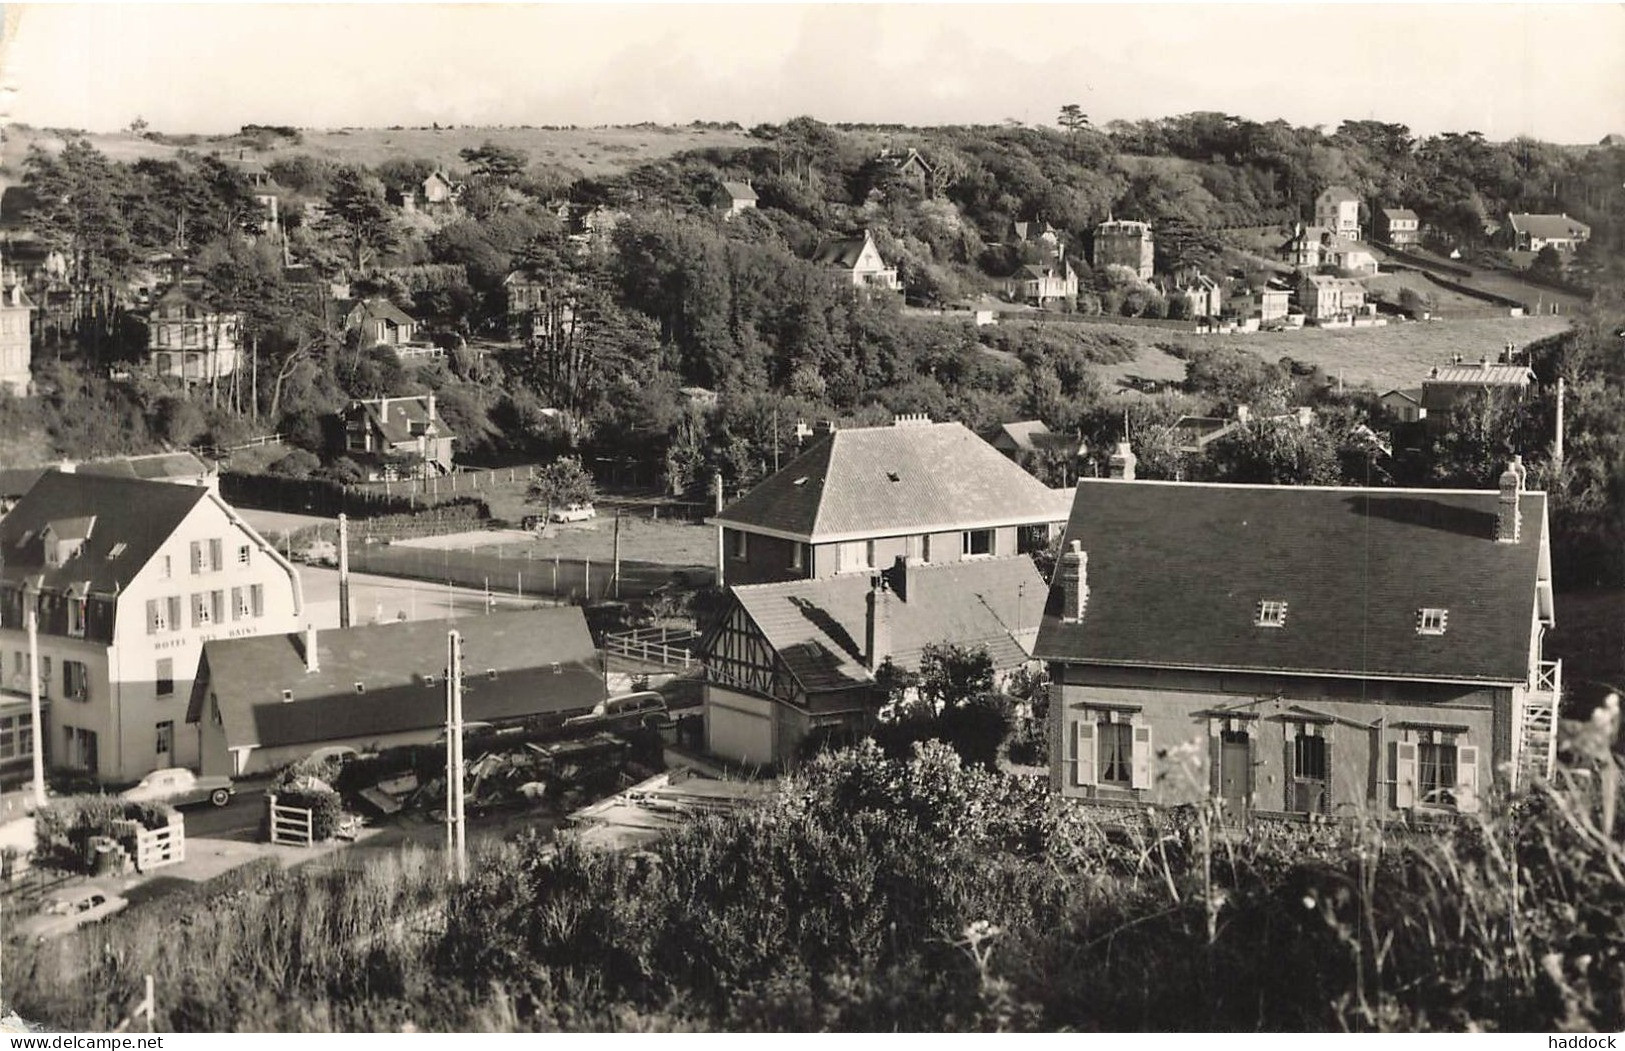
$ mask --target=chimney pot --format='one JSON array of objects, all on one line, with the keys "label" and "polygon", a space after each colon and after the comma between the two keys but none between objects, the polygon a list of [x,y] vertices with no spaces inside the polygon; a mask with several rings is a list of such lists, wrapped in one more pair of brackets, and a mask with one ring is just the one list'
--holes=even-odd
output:
[{"label": "chimney pot", "polygon": [[1125,480],[1134,480],[1137,458],[1132,450],[1131,443],[1125,440],[1118,443],[1116,450],[1109,458],[1109,477]]},{"label": "chimney pot", "polygon": [[1521,493],[1525,476],[1525,469],[1521,462],[1521,457],[1515,457],[1500,477],[1495,539],[1499,542],[1518,543],[1521,536]]},{"label": "chimney pot", "polygon": [[313,624],[306,624],[304,635],[304,654],[307,673],[314,673],[320,669],[317,647],[317,631]]},{"label": "chimney pot", "polygon": [[864,664],[871,672],[876,671],[889,655],[891,647],[890,602],[891,594],[883,575],[878,574],[871,579],[871,588],[866,598],[866,634],[864,652]]}]

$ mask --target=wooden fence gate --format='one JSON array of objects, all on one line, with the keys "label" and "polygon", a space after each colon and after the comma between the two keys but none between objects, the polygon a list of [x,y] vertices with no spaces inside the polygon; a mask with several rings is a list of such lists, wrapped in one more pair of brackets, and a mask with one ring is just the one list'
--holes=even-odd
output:
[{"label": "wooden fence gate", "polygon": [[314,812],[310,809],[277,804],[275,795],[267,795],[270,841],[275,844],[309,847],[314,845]]}]

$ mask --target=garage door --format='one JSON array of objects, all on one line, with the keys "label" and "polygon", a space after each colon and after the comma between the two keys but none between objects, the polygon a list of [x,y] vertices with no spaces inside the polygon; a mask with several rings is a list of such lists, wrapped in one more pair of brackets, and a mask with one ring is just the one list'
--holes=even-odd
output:
[{"label": "garage door", "polygon": [[707,690],[706,717],[708,750],[716,756],[745,764],[766,766],[774,764],[771,702],[712,688]]}]

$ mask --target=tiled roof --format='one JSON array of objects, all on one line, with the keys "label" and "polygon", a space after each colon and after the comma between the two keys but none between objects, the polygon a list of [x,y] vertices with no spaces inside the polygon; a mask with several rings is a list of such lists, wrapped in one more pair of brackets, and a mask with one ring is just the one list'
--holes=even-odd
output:
[{"label": "tiled roof", "polygon": [[1333,290],[1340,289],[1365,291],[1365,286],[1357,279],[1318,274],[1309,274],[1304,277],[1305,283],[1322,290]]},{"label": "tiled roof", "polygon": [[815,252],[812,261],[817,264],[838,267],[851,270],[855,267],[865,247],[872,239],[870,233],[866,232],[860,236],[823,242]]},{"label": "tiled roof", "polygon": [[[929,644],[948,642],[966,646],[985,646],[998,669],[1014,668],[1027,660],[1041,610],[1045,585],[1029,556],[909,566],[904,600],[894,589],[889,601],[890,656],[895,667],[917,671],[922,649]],[[808,694],[845,689],[874,681],[863,662],[870,574],[858,573],[820,579],[733,587],[733,595]]]},{"label": "tiled roof", "polygon": [[352,402],[347,416],[361,410],[386,440],[393,444],[413,441],[418,436],[413,429],[414,425],[432,424],[433,432],[428,436],[443,438],[454,436],[439,414],[437,405],[431,416],[428,396],[422,396],[403,396]]},{"label": "tiled roof", "polygon": [[746,183],[730,181],[722,181],[722,187],[731,199],[736,200],[754,201],[758,199],[758,195],[750,185]]},{"label": "tiled roof", "polygon": [[[1064,542],[1079,541],[1087,554],[1088,599],[1081,622],[1062,623],[1056,588],[1035,651],[1040,659],[1106,664],[1518,683],[1526,679],[1537,576],[1545,545],[1546,501],[1544,493],[1522,493],[1522,538],[1517,544],[1495,541],[1497,492],[1213,485],[1089,480],[1082,481]],[[1256,605],[1265,599],[1289,604],[1284,628],[1255,627]],[[1448,609],[1447,633],[1423,636],[1415,630],[1419,608]]]},{"label": "tiled roof", "polygon": [[1422,388],[1407,388],[1405,389],[1391,389],[1383,393],[1380,397],[1385,399],[1391,395],[1396,395],[1420,406],[1422,398]]},{"label": "tiled roof", "polygon": [[346,325],[360,324],[368,320],[377,319],[386,320],[396,325],[415,325],[417,321],[386,298],[374,297],[357,302],[345,312]]},{"label": "tiled roof", "polygon": [[1048,427],[1041,420],[1029,420],[1003,424],[999,430],[1019,449],[1034,450],[1039,442],[1054,437]]},{"label": "tiled roof", "polygon": [[1389,221],[1412,221],[1419,222],[1419,216],[1415,211],[1407,208],[1383,208],[1382,213]]},{"label": "tiled roof", "polygon": [[1320,194],[1317,200],[1324,199],[1337,202],[1348,201],[1360,201],[1360,196],[1346,186],[1338,184],[1329,187]]},{"label": "tiled roof", "polygon": [[1514,230],[1532,237],[1546,240],[1561,239],[1589,236],[1591,229],[1589,225],[1564,215],[1511,213],[1508,218]]},{"label": "tiled roof", "polygon": [[1525,387],[1535,378],[1532,369],[1522,365],[1480,362],[1456,364],[1434,367],[1423,385],[1454,384]]},{"label": "tiled roof", "polygon": [[193,453],[184,451],[121,458],[83,463],[74,468],[77,473],[106,477],[122,477],[152,480],[195,479],[205,478],[214,473],[213,469]]},{"label": "tiled roof", "polygon": [[[93,593],[114,594],[126,587],[196,505],[210,495],[206,487],[65,472],[47,471],[0,522],[0,579],[11,581],[38,577],[45,589],[60,590],[72,584],[85,584]],[[95,522],[79,554],[58,566],[47,565],[41,535],[46,526],[93,518]],[[115,545],[122,545],[117,557],[110,557]]]},{"label": "tiled roof", "polygon": [[317,632],[318,671],[306,672],[303,632],[211,641],[206,644],[186,719],[200,721],[209,691],[218,699],[229,746],[271,746],[358,738],[427,729],[444,724],[448,630],[455,628],[463,635],[464,719],[488,722],[545,713],[589,710],[606,696],[597,655],[580,607],[559,607],[497,613],[460,619],[384,623]]},{"label": "tiled roof", "polygon": [[751,531],[757,529],[814,542],[1004,525],[1061,521],[1066,513],[1051,490],[960,423],[938,423],[840,430],[823,438],[723,510],[713,521]]}]

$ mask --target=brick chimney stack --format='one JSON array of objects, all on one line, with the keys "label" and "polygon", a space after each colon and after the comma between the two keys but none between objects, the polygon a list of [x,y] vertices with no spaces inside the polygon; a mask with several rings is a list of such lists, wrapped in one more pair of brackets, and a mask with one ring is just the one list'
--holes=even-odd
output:
[{"label": "brick chimney stack", "polygon": [[891,587],[899,600],[905,603],[909,602],[909,579],[911,571],[916,564],[915,560],[907,554],[897,556],[891,574]]},{"label": "brick chimney stack", "polygon": [[1499,479],[1499,492],[1495,539],[1499,542],[1518,543],[1521,536],[1521,518],[1520,497],[1526,473],[1519,455],[1508,466]]},{"label": "brick chimney stack", "polygon": [[1068,623],[1076,623],[1082,620],[1088,597],[1087,570],[1087,554],[1082,550],[1081,541],[1072,540],[1061,557],[1058,570],[1063,596],[1062,619]]},{"label": "brick chimney stack", "polygon": [[1128,480],[1134,480],[1137,458],[1133,451],[1129,441],[1120,441],[1117,445],[1116,451],[1112,453],[1108,462],[1110,478]]},{"label": "brick chimney stack", "polygon": [[871,588],[866,598],[866,608],[864,664],[872,672],[878,669],[891,652],[891,632],[890,615],[891,593],[884,576],[878,574],[871,579]]}]

